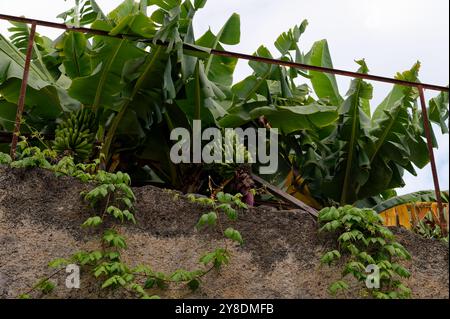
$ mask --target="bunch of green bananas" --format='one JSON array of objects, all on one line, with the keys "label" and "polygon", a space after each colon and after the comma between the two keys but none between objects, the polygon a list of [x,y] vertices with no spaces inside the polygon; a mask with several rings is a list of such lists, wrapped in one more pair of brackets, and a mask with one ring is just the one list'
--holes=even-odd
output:
[{"label": "bunch of green bananas", "polygon": [[[223,131],[223,139],[221,142],[217,141],[210,145],[211,149],[214,148],[220,149],[222,153],[222,162],[209,165],[209,168],[218,173],[223,177],[227,178],[233,176],[238,168],[245,166],[252,162],[252,157],[245,146],[241,143],[237,134],[233,131],[227,135]],[[237,163],[237,154],[242,154],[244,163]],[[232,162],[228,162],[229,159]],[[208,149],[208,146],[205,147]]]},{"label": "bunch of green bananas", "polygon": [[[218,141],[213,142],[212,145],[206,146],[206,149],[211,151],[213,148],[219,150],[220,148],[222,155],[222,162],[211,164],[207,167],[213,172],[220,175],[225,180],[231,181],[230,185],[233,192],[241,193],[243,196],[243,202],[251,206],[254,206],[254,197],[252,190],[255,184],[251,174],[253,159],[251,155],[234,130],[230,133],[221,135],[225,137],[220,142]],[[238,159],[241,155],[240,162],[242,163],[238,163]]]},{"label": "bunch of green bananas", "polygon": [[95,114],[89,108],[83,108],[76,112],[72,112],[69,117],[58,125],[55,133],[54,150],[61,154],[73,156],[78,161],[82,162],[89,158],[93,150],[93,146],[95,141],[95,136],[97,129],[97,122]]}]

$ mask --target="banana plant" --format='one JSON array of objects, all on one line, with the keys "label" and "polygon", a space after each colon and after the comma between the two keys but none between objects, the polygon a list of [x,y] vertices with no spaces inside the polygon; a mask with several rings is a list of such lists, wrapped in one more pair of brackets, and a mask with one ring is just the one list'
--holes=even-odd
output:
[{"label": "banana plant", "polygon": [[[308,180],[304,179],[308,172],[313,171],[317,174],[324,170],[316,159],[316,151],[327,147],[321,142],[320,138],[329,134],[333,130],[329,127],[338,119],[338,103],[331,103],[340,100],[340,96],[336,95],[334,99],[325,93],[334,91],[322,89],[323,94],[318,94],[314,91],[314,87],[326,88],[337,82],[333,77],[320,77],[316,74],[307,74],[297,69],[274,66],[262,63],[250,62],[250,66],[253,70],[253,74],[241,82],[234,85],[232,89],[233,95],[233,104],[228,110],[228,114],[219,121],[219,125],[226,127],[236,127],[250,125],[258,126],[268,124],[272,127],[278,128],[281,133],[279,137],[280,142],[279,169],[277,173],[271,176],[264,176],[271,182],[287,189],[296,188],[294,196],[316,206],[316,201],[310,193],[308,184],[314,183],[314,179]],[[275,46],[281,55],[280,59],[301,63],[306,63],[314,56],[314,62],[324,66],[331,60],[328,49],[320,49],[316,47],[326,45],[326,41],[317,42],[311,51],[321,51],[322,55],[308,53],[304,55],[299,46],[299,41],[308,24],[305,19],[301,24],[280,35],[275,42]],[[266,47],[262,46],[255,52],[256,56],[271,58],[275,57]],[[305,83],[299,85],[299,78],[309,79],[314,84],[312,89]],[[298,178],[290,178],[293,174]],[[295,181],[295,185],[290,182]]]},{"label": "banana plant", "polygon": [[[326,202],[331,203],[336,202],[342,205],[368,201],[380,202],[390,190],[405,186],[403,178],[405,169],[416,176],[416,168],[424,168],[429,162],[428,153],[423,126],[422,114],[417,105],[418,93],[416,89],[399,86],[395,86],[388,95],[372,114],[370,107],[371,90],[369,85],[364,85],[358,100],[355,94],[353,81],[350,98],[353,103],[359,103],[356,110],[356,104],[350,105],[348,99],[344,101],[340,110],[341,120],[337,122],[334,132],[323,141],[331,151],[320,154],[316,153],[316,158],[326,169],[326,174],[311,174],[305,178],[316,181],[312,186],[312,192]],[[449,106],[444,93],[430,101],[430,108],[434,114],[433,122],[441,123],[445,133],[445,112],[441,111]],[[410,70],[396,74],[398,79],[417,82],[420,63],[416,63]]]},{"label": "banana plant", "polygon": [[[422,168],[429,162],[421,112],[417,106],[417,89],[396,86],[372,114],[370,102],[372,98],[372,85],[358,79],[354,80],[345,100],[340,93],[334,76],[310,71],[306,76],[287,69],[251,62],[254,74],[233,87],[233,106],[228,110],[229,114],[218,122],[223,126],[238,126],[247,125],[262,117],[273,127],[280,128],[280,159],[283,163],[277,175],[268,177],[272,181],[289,189],[296,186],[299,190],[294,196],[310,202],[321,201],[322,205],[349,204],[365,200],[380,201],[396,188],[404,186],[403,175],[405,170],[416,175],[415,167]],[[304,28],[298,26],[279,37],[275,45],[285,59],[326,67],[333,67],[327,40],[317,41],[307,54],[302,54],[296,42]],[[448,94],[443,93],[429,102],[430,119],[441,126],[442,132],[447,132],[448,106]],[[419,62],[408,71],[396,74],[398,79],[418,82]],[[312,90],[306,85],[292,85],[299,74],[310,80]],[[271,53],[262,46],[254,55],[272,58]],[[365,73],[369,71],[365,61],[361,59],[359,72]],[[292,172],[296,176],[294,185],[285,182]]]},{"label": "banana plant", "polygon": [[[206,177],[201,174],[202,167],[175,165],[169,160],[170,132],[175,127],[190,128],[193,120],[201,119],[205,128],[272,127],[279,129],[279,171],[267,179],[281,185],[291,176],[303,198],[316,206],[338,203],[351,204],[362,200],[379,198],[402,186],[404,169],[415,174],[415,167],[424,167],[428,162],[421,111],[416,105],[417,93],[415,89],[395,86],[387,98],[372,112],[370,104],[373,88],[363,80],[354,80],[348,93],[342,94],[333,75],[316,72],[305,72],[297,69],[251,62],[252,74],[239,83],[234,83],[233,77],[237,59],[209,55],[211,49],[222,50],[225,45],[237,45],[240,40],[240,16],[234,13],[219,30],[210,30],[196,38],[193,25],[196,12],[206,6],[206,0],[126,0],[106,15],[94,0],[76,0],[74,6],[59,16],[69,25],[88,26],[114,35],[125,34],[120,38],[65,32],[54,41],[38,35],[31,65],[24,119],[40,132],[54,133],[57,126],[73,117],[72,113],[88,109],[95,114],[95,142],[87,142],[100,148],[105,166],[111,170],[119,168],[180,189],[188,176]],[[23,54],[29,32],[25,25],[13,24],[11,42],[0,35],[0,130],[12,131],[25,58]],[[333,68],[330,50],[326,40],[317,41],[305,54],[300,47],[300,40],[309,22],[305,21],[280,35],[275,41],[276,55],[262,45],[254,54],[258,56]],[[443,93],[429,102],[430,120],[438,124],[444,133],[448,133],[448,93]],[[419,63],[410,70],[396,76],[401,79],[418,81]],[[359,61],[360,72],[369,72],[365,62]],[[195,53],[188,47],[196,47]]]}]

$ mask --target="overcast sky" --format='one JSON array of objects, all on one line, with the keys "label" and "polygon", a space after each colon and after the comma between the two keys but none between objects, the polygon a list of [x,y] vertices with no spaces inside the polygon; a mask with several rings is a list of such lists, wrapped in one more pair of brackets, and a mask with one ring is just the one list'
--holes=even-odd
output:
[{"label": "overcast sky", "polygon": [[[208,0],[206,7],[199,12],[195,21],[196,35],[200,36],[210,27],[216,33],[232,13],[236,12],[241,15],[242,33],[241,44],[229,49],[246,53],[253,53],[262,43],[275,51],[272,44],[279,34],[298,24],[305,18],[309,20],[309,26],[301,41],[301,45],[304,51],[308,50],[314,41],[326,38],[329,43],[335,68],[356,70],[355,59],[365,58],[372,73],[392,77],[396,72],[408,69],[418,60],[422,61],[421,81],[445,85],[449,84],[449,0],[318,0]],[[55,17],[75,1],[53,0],[0,0],[0,13],[54,21],[60,21]],[[440,148],[436,153],[442,189],[449,189],[449,137],[438,134]],[[419,172],[419,177],[406,176],[407,186],[399,193],[403,193],[434,188],[429,167]],[[385,84],[373,83],[375,90],[374,105],[383,99],[391,87]],[[119,4],[121,0],[97,0],[106,13]],[[245,62],[238,64],[237,80],[244,78],[250,71]],[[38,32],[54,38],[59,31],[39,27]],[[339,78],[340,92],[346,92],[349,79]],[[8,24],[0,20],[0,32],[5,34]],[[427,96],[431,97],[435,92],[427,92]]]}]

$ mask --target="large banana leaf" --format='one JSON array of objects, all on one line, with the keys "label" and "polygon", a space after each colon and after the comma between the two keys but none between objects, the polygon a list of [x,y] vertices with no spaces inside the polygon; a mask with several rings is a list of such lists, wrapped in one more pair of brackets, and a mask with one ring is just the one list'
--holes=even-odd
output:
[{"label": "large banana leaf", "polygon": [[95,109],[103,108],[118,111],[125,100],[122,94],[127,84],[121,81],[124,68],[128,61],[144,57],[146,52],[136,47],[133,43],[128,40],[102,37],[97,44],[97,47],[92,50],[96,53],[92,57],[92,62],[95,67],[91,75],[73,79],[72,85],[69,90],[69,94],[84,104],[92,106]]},{"label": "large banana leaf", "polygon": [[[414,203],[425,202],[437,202],[436,196],[436,192],[432,190],[428,191],[421,191],[408,194],[392,198],[381,203],[373,207],[372,209],[379,213],[401,205]],[[441,194],[441,198],[444,203],[449,203],[449,192],[444,190]]]},{"label": "large banana leaf", "polygon": [[[125,71],[122,76],[132,82],[122,81],[124,90],[122,98],[116,109],[118,112],[109,128],[102,151],[105,155],[109,155],[111,144],[116,135],[118,128],[132,121],[137,124],[137,117],[141,114],[148,114],[153,112],[152,103],[145,100],[150,95],[152,91],[157,90],[162,88],[164,84],[164,76],[166,65],[170,57],[161,46],[154,46],[148,55],[145,51],[145,56],[129,60],[126,64]],[[124,118],[128,118],[128,122],[121,123]],[[144,126],[148,126],[148,122],[144,122]],[[128,114],[128,112],[133,112],[133,114]],[[122,132],[127,130],[122,128]],[[160,112],[158,109],[156,112]]]},{"label": "large banana leaf", "polygon": [[242,81],[234,85],[232,89],[234,96],[235,104],[242,105],[252,100],[258,100],[258,95],[264,97],[268,100],[270,100],[270,93],[268,83],[268,77],[270,74],[269,72],[261,76],[255,74],[250,76],[246,78]]},{"label": "large banana leaf", "polygon": [[[142,137],[144,130],[149,130],[155,119],[160,122],[164,113],[165,119],[169,121],[169,116],[165,108],[172,105],[187,78],[186,74],[179,74],[177,61],[181,62],[181,72],[192,69],[192,65],[197,59],[182,58],[182,37],[185,37],[188,43],[193,43],[192,20],[196,10],[188,0],[180,7],[180,1],[151,1],[147,4],[155,4],[160,7],[152,16],[153,22],[144,16],[145,6],[141,1],[140,6],[126,1],[109,15],[117,24],[111,32],[123,32],[127,30],[133,35],[149,37],[150,28],[146,28],[143,22],[147,19],[147,25],[154,25],[154,21],[161,24],[153,39],[170,43],[167,47],[151,45],[149,54],[143,51],[144,55],[136,58],[131,58],[125,63],[122,72],[122,81],[124,88],[121,95],[123,99],[115,110],[119,112],[114,118],[107,134],[102,152],[107,155],[116,134],[122,135],[128,124],[141,125],[141,130],[132,130]],[[203,83],[210,83],[207,78],[202,77]],[[196,4],[201,8],[201,3]]]},{"label": "large banana leaf", "polygon": [[[355,79],[352,82],[347,98],[342,104],[339,111],[340,115],[336,130],[328,139],[331,148],[333,153],[329,162],[333,165],[330,169],[332,178],[323,184],[323,189],[328,196],[341,203],[341,205],[352,203],[357,199],[357,190],[366,183],[369,176],[370,165],[367,151],[365,147],[370,139],[368,129],[370,125],[370,120],[364,110],[364,100],[371,100],[373,87],[361,79]],[[365,73],[369,72],[364,61],[358,61],[361,67],[358,72]]]},{"label": "large banana leaf", "polygon": [[0,99],[0,131],[5,131],[12,132],[14,129],[14,125],[16,114],[17,109],[17,105],[2,99]]},{"label": "large banana leaf", "polygon": [[[9,79],[14,78],[21,79],[23,75],[23,70],[25,62],[25,55],[17,48],[4,37],[5,36],[0,35],[0,80],[0,84],[3,83]],[[47,86],[50,80],[44,72],[32,61],[30,66],[29,81],[29,86],[34,89],[39,90]]]},{"label": "large banana leaf", "polygon": [[[49,38],[42,36],[38,33],[35,33],[34,41],[33,46],[32,58],[36,65],[46,76],[47,81],[53,84],[54,83],[54,79],[47,67],[44,59],[44,55],[49,55],[53,50],[52,46],[52,42]],[[28,42],[30,34],[30,29],[28,25],[24,23],[16,22],[10,22],[13,26],[7,29],[11,34],[10,38],[11,42],[21,53],[26,54],[28,46]]]},{"label": "large banana leaf", "polygon": [[[254,70],[253,74],[242,81],[233,86],[232,91],[234,95],[233,100],[234,106],[238,108],[250,102],[260,101],[265,98],[268,105],[272,105],[295,106],[305,104],[309,89],[302,86],[298,87],[294,81],[300,72],[296,69],[289,69],[282,67],[251,61],[248,65]],[[306,19],[300,26],[296,26],[292,29],[284,33],[276,40],[275,45],[283,55],[283,59],[295,62],[303,62],[303,56],[298,46],[298,42],[307,25]],[[266,58],[273,58],[271,53],[265,46],[260,46],[253,55]],[[293,50],[297,51],[295,60],[291,56]],[[309,100],[310,104],[312,104],[313,100]]]},{"label": "large banana leaf", "polygon": [[[250,61],[249,66],[253,69],[254,73],[255,76],[263,80],[269,79],[272,80],[276,80],[279,75],[276,71],[279,71],[279,68],[277,68],[273,65],[265,63],[256,62],[254,61]],[[273,59],[273,56],[266,46],[260,46],[256,52],[254,54],[255,56]]]},{"label": "large banana leaf", "polygon": [[[69,90],[70,94],[84,104],[90,105],[95,109],[101,108],[116,111],[120,111],[124,103],[127,103],[127,94],[123,92],[127,87],[127,82],[121,80],[125,78],[134,80],[133,75],[127,74],[130,69],[130,63],[139,64],[146,60],[148,54],[135,43],[124,39],[119,39],[98,36],[94,38],[94,46],[92,50],[92,57],[91,61],[93,72],[87,76],[78,77],[73,80],[72,85]],[[111,32],[109,34],[130,33],[139,36],[147,37],[155,35],[155,30],[154,23],[140,11],[142,7],[133,1],[126,0],[108,15],[108,20],[98,20],[93,23],[92,28]],[[74,60],[79,61],[86,68],[88,60],[84,57],[85,61],[80,61],[83,56],[85,49],[81,41],[74,43],[72,42],[75,46],[69,47],[66,55],[73,54],[73,48],[77,49],[78,56]],[[83,73],[87,70],[83,69]]]},{"label": "large banana leaf", "polygon": [[284,134],[288,134],[302,130],[314,130],[325,127],[335,122],[339,116],[336,107],[324,105],[314,101],[304,105],[298,105],[298,101],[294,99],[285,99],[286,105],[273,105],[267,106],[268,102],[265,96],[272,98],[271,92],[266,79],[261,79],[256,76],[252,76],[232,87],[236,97],[245,101],[251,98],[248,96],[253,96],[252,101],[237,105],[228,110],[228,114],[218,122],[223,127],[238,127],[258,118],[264,115],[268,119],[272,127],[280,129]]},{"label": "large banana leaf", "polygon": [[[79,103],[75,100],[70,98],[66,91],[60,87],[51,83],[47,75],[32,61],[29,74],[27,95],[25,100],[26,110],[32,111],[35,115],[47,120],[54,119],[60,115],[63,111],[69,111],[79,108]],[[0,34],[0,93],[8,102],[17,104],[18,100],[25,61],[25,56],[13,45]]]},{"label": "large banana leaf", "polygon": [[303,20],[301,24],[293,28],[286,32],[284,32],[276,39],[275,46],[280,53],[284,56],[290,52],[288,51],[294,51],[299,52],[298,44],[300,37],[305,31],[308,25],[308,20]]},{"label": "large banana leaf", "polygon": [[[196,45],[212,49],[224,50],[222,44],[229,45],[237,45],[240,41],[240,18],[238,14],[233,14],[224,25],[217,35],[216,35],[209,29],[201,38],[196,41]],[[205,74],[210,80],[218,84],[221,88],[225,90],[232,85],[233,79],[233,74],[238,60],[235,58],[223,57],[212,55],[210,55],[205,63]]]},{"label": "large banana leaf", "polygon": [[261,107],[254,110],[249,113],[251,119],[256,119],[264,115],[269,121],[272,127],[277,128],[285,135],[303,130],[313,130],[327,126],[335,122],[338,118],[338,114],[336,110],[336,107],[332,106],[321,105],[317,103],[298,106],[287,106],[265,107]]},{"label": "large banana leaf", "polygon": [[449,133],[448,121],[449,117],[449,92],[441,92],[438,96],[430,100],[429,105],[429,109],[428,111],[430,120],[440,125],[441,130],[444,135]]},{"label": "large banana leaf", "polygon": [[[340,94],[335,76],[332,74],[320,72],[312,71],[310,72],[311,78],[311,82],[313,86],[315,92],[319,98],[324,99],[328,99],[332,105],[337,105],[341,104],[343,100]],[[333,68],[333,66],[327,40],[322,40],[315,43],[310,51],[307,55],[306,60],[310,65],[325,67],[329,68]]]},{"label": "large banana leaf", "polygon": [[187,99],[183,100],[177,100],[177,104],[184,112],[190,120],[202,120],[202,124],[206,126],[215,125],[215,120],[224,116],[226,112],[220,104],[216,100],[221,91],[214,89],[214,83],[208,80],[205,73],[203,62],[199,61],[195,70],[193,81],[190,81],[186,86],[186,91]]},{"label": "large banana leaf", "polygon": [[72,78],[76,78],[88,76],[92,73],[92,66],[91,59],[89,51],[89,43],[87,40],[85,35],[81,33],[71,32],[65,35],[63,39],[63,49],[60,54],[63,56],[63,63],[65,70],[66,75]]}]

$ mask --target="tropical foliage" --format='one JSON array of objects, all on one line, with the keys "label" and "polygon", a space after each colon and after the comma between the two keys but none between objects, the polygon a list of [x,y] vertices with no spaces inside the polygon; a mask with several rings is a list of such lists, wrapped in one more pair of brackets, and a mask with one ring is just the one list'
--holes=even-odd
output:
[{"label": "tropical foliage", "polygon": [[[320,231],[337,234],[338,248],[325,254],[321,263],[331,264],[346,256],[343,278],[329,286],[333,295],[350,287],[344,279],[349,274],[361,282],[368,280],[367,267],[376,266],[379,271],[380,286],[367,292],[376,298],[408,298],[412,291],[401,282],[411,274],[398,261],[411,258],[408,252],[382,224],[380,213],[394,207],[403,207],[410,202],[435,201],[434,195],[426,191],[396,198],[396,189],[404,186],[404,171],[414,174],[429,163],[421,109],[417,106],[418,93],[416,88],[395,85],[380,105],[372,106],[373,86],[363,79],[354,79],[346,93],[340,92],[335,75],[255,62],[249,63],[253,73],[238,83],[233,80],[238,59],[211,54],[211,50],[223,50],[240,42],[240,17],[235,13],[225,21],[222,29],[196,36],[193,26],[194,17],[206,4],[207,0],[125,0],[109,14],[104,13],[95,0],[76,0],[74,7],[59,15],[67,25],[90,27],[105,32],[110,36],[87,34],[68,31],[53,40],[37,33],[34,45],[21,131],[32,138],[22,137],[16,159],[1,152],[9,147],[0,143],[0,163],[17,168],[40,167],[96,184],[95,188],[82,195],[96,213],[84,222],[83,227],[101,229],[102,250],[76,253],[69,260],[59,259],[50,264],[57,268],[72,261],[92,268],[94,276],[102,279],[102,288],[123,287],[143,298],[151,298],[146,291],[155,287],[166,288],[169,283],[185,283],[193,290],[198,289],[202,277],[210,271],[228,263],[230,255],[227,244],[201,257],[202,269],[189,272],[181,269],[170,274],[156,273],[146,266],[132,268],[121,262],[120,251],[126,248],[126,241],[114,228],[103,229],[104,219],[134,222],[134,196],[130,182],[161,183],[188,193],[208,193],[210,197],[189,196],[190,200],[205,207],[206,212],[198,219],[197,230],[217,226],[225,238],[240,244],[244,243],[241,233],[233,228],[222,229],[221,216],[235,222],[239,210],[254,204],[255,189],[252,175],[260,164],[242,165],[233,163],[213,164],[175,164],[170,159],[171,133],[174,128],[192,129],[196,120],[201,120],[203,128],[278,128],[278,169],[275,174],[264,177],[274,184],[281,185],[290,193],[309,205],[321,210],[319,217]],[[12,23],[10,40],[0,34],[0,133],[13,131],[30,30],[26,24]],[[263,45],[256,50],[255,56],[333,68],[330,50],[326,40],[317,41],[307,50],[301,49],[300,40],[308,25],[306,19],[275,39],[276,54]],[[430,99],[428,107],[429,117],[446,135],[449,131],[448,92]],[[426,238],[439,238],[445,235],[429,215],[415,230]],[[395,75],[400,80],[419,82],[420,63],[416,62],[410,69]],[[47,278],[39,281],[31,291],[51,292],[55,286]],[[356,61],[359,73],[366,74],[370,71],[365,59]],[[232,147],[226,142],[218,146],[226,153]],[[244,140],[238,147],[249,157]],[[443,197],[448,203],[448,191]],[[141,276],[146,282],[136,282]]]},{"label": "tropical foliage", "polygon": [[[394,195],[393,189],[404,186],[403,175],[405,170],[415,175],[415,168],[423,168],[429,161],[422,124],[422,114],[417,105],[418,92],[413,88],[395,86],[383,102],[374,108],[370,104],[373,94],[372,85],[360,79],[353,80],[347,93],[342,95],[334,75],[250,62],[253,73],[242,81],[234,84],[233,77],[237,59],[210,55],[210,49],[219,49],[240,43],[240,16],[234,13],[218,32],[208,31],[199,37],[194,36],[193,22],[196,12],[205,6],[207,0],[126,0],[106,15],[94,0],[78,0],[75,7],[59,15],[66,23],[106,31],[112,36],[123,34],[127,37],[112,37],[66,32],[53,41],[37,34],[28,86],[23,131],[56,134],[55,151],[71,151],[78,161],[100,157],[103,167],[110,171],[121,170],[131,174],[134,180],[161,182],[182,190],[187,183],[190,191],[200,192],[207,178],[204,167],[197,165],[174,165],[169,158],[171,128],[179,127],[190,128],[194,119],[201,119],[204,127],[272,127],[280,129],[279,171],[268,180],[280,185],[290,176],[295,175],[295,188],[302,199],[319,207],[337,204],[345,205],[363,201],[376,202]],[[29,31],[27,25],[16,23],[11,27],[11,40],[0,35],[0,130],[12,132],[25,58],[24,53]],[[276,55],[262,45],[254,55],[327,67],[333,66],[327,40],[316,41],[311,49],[304,52],[300,47],[300,40],[308,25],[306,20],[275,39]],[[444,133],[448,133],[448,93],[443,93],[429,102],[430,119],[439,125]],[[71,134],[66,124],[81,110],[89,110],[95,118],[95,125],[73,126]],[[397,78],[417,82],[420,64],[416,63],[410,70],[397,74]],[[364,60],[358,60],[358,72],[367,73],[369,69]]]}]

